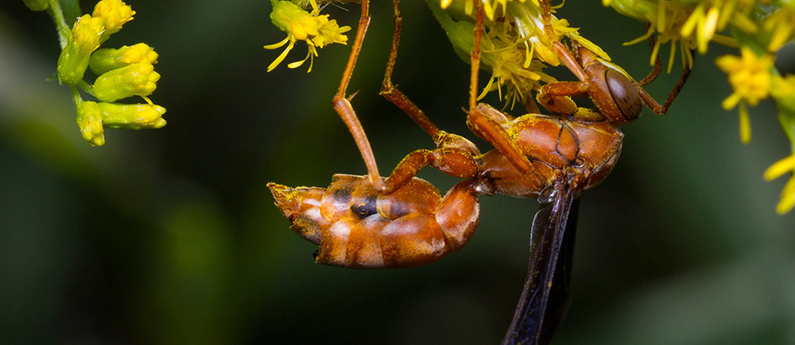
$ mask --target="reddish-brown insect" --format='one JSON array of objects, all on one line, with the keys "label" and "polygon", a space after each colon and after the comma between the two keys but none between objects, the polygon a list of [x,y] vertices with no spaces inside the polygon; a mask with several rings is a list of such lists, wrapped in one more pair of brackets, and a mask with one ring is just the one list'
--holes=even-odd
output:
[{"label": "reddish-brown insect", "polygon": [[[292,188],[272,183],[268,184],[280,210],[290,220],[292,231],[319,246],[315,259],[317,263],[359,268],[382,268],[405,267],[427,264],[463,247],[475,231],[479,217],[479,196],[500,193],[523,198],[538,198],[542,205],[531,226],[531,257],[527,280],[504,344],[545,344],[550,340],[561,317],[568,291],[576,216],[569,222],[570,211],[577,208],[576,199],[579,194],[604,180],[617,162],[621,149],[623,134],[617,126],[637,119],[644,101],[654,112],[662,115],[680,90],[689,72],[685,71],[664,106],[659,106],[641,87],[655,78],[661,69],[659,61],[653,72],[639,83],[634,81],[620,68],[597,58],[593,53],[574,44],[573,52],[557,41],[555,51],[581,81],[546,84],[539,93],[536,100],[555,115],[529,114],[514,118],[485,104],[476,104],[480,41],[483,30],[483,8],[479,1],[475,1],[476,20],[467,124],[475,134],[492,144],[496,148],[483,154],[466,138],[439,130],[419,109],[392,85],[391,76],[394,66],[402,21],[397,0],[393,0],[395,15],[395,34],[382,90],[383,95],[406,112],[433,138],[436,148],[432,150],[417,150],[406,156],[385,181],[379,176],[369,144],[349,101],[344,95],[369,22],[368,1],[363,0],[359,30],[334,106],[351,131],[367,164],[369,176],[335,175],[329,188]],[[463,180],[443,196],[433,185],[414,176],[427,165]],[[579,108],[569,97],[590,97],[596,109]],[[544,6],[548,24],[549,5],[546,1]]]}]

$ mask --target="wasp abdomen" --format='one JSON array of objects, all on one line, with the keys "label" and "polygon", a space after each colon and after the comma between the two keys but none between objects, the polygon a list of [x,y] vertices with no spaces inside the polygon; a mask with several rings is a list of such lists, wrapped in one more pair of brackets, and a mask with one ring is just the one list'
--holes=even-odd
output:
[{"label": "wasp abdomen", "polygon": [[415,177],[404,186],[390,194],[381,194],[369,184],[366,177],[338,174],[333,177],[332,183],[327,189],[302,187],[291,188],[276,184],[268,184],[282,213],[290,220],[292,230],[302,237],[320,246],[315,259],[317,263],[349,267],[374,268],[408,267],[426,264],[437,260],[451,251],[458,251],[473,234],[478,222],[479,208],[477,197],[472,186],[475,180],[461,182],[443,198],[438,190],[428,182]]}]

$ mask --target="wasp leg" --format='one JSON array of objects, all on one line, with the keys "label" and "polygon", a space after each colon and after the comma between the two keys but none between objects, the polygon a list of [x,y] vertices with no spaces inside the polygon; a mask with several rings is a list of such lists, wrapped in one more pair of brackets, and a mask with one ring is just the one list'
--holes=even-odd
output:
[{"label": "wasp leg", "polygon": [[568,116],[573,116],[578,110],[578,106],[570,97],[588,97],[588,90],[590,86],[588,83],[578,82],[555,82],[543,86],[537,94],[537,100],[539,104],[554,114]]},{"label": "wasp leg", "polygon": [[523,173],[528,173],[533,170],[529,159],[523,154],[521,149],[517,145],[506,128],[509,121],[505,114],[485,104],[480,104],[475,109],[471,110],[468,116],[467,123],[468,127],[477,135],[490,143],[511,162],[511,164]]},{"label": "wasp leg", "polygon": [[[650,74],[638,83],[639,85],[644,86],[652,82],[658,77],[661,72],[662,68],[662,63],[659,57],[659,54],[657,54],[655,64],[652,71],[649,73]],[[655,45],[655,41],[653,35],[649,35],[648,40],[650,47],[653,52]],[[650,29],[650,23],[644,23],[647,33]]]},{"label": "wasp leg", "polygon": [[495,109],[483,104],[477,105],[478,87],[478,77],[480,61],[482,35],[484,31],[484,19],[485,15],[483,5],[480,1],[474,1],[475,16],[474,39],[473,49],[471,53],[471,66],[469,98],[469,109],[467,119],[467,126],[477,135],[493,145],[511,161],[520,171],[525,172],[531,171],[530,161],[521,152],[521,151],[511,139],[510,136],[502,125],[484,114],[483,111],[491,112],[490,109],[502,115],[502,118],[507,120],[504,115]]},{"label": "wasp leg", "polygon": [[475,178],[481,169],[481,165],[479,160],[480,152],[470,141],[460,136],[442,131],[438,131],[434,138],[438,148],[431,150],[421,149],[410,153],[399,163],[385,182],[387,194],[399,189],[414,178],[420,170],[428,165],[451,176],[461,178]]},{"label": "wasp leg", "polygon": [[477,107],[478,85],[478,77],[480,61],[481,45],[482,36],[484,31],[484,19],[485,15],[483,5],[480,1],[474,1],[475,16],[474,39],[473,49],[471,53],[470,87],[469,94],[469,109],[470,117]]},{"label": "wasp leg", "polygon": [[689,76],[691,70],[690,66],[686,64],[680,77],[677,83],[663,105],[661,105],[652,98],[645,90],[638,86],[638,91],[641,98],[646,105],[656,114],[661,116],[665,114],[670,106],[681,90]]},{"label": "wasp leg", "polygon": [[342,77],[340,85],[337,93],[333,99],[333,104],[334,108],[348,128],[354,139],[367,167],[369,182],[379,190],[383,190],[383,183],[381,179],[370,143],[346,94],[348,85],[352,76],[362,45],[365,35],[370,23],[371,18],[369,14],[369,0],[361,0],[361,15],[356,36],[349,59]]},{"label": "wasp leg", "polygon": [[[692,68],[686,62],[683,67],[683,71],[677,83],[663,105],[661,105],[648,94],[641,86],[645,86],[655,80],[660,73],[662,68],[662,64],[658,54],[657,56],[654,67],[650,74],[638,83],[638,89],[640,97],[649,108],[656,114],[661,116],[665,114],[673,101],[678,95],[688,78]],[[649,37],[648,41],[652,50],[654,50],[655,44],[653,35]],[[649,28],[649,23],[645,24],[647,31]],[[690,56],[693,55],[694,50],[691,50]]]},{"label": "wasp leg", "polygon": [[361,0],[361,15],[357,30],[356,38],[352,46],[352,50],[342,77],[338,91],[336,96],[346,97],[347,88],[351,78],[359,55],[361,50],[365,35],[368,29],[371,19],[369,12],[369,0]]},{"label": "wasp leg", "polygon": [[392,83],[392,77],[396,61],[402,27],[402,22],[403,18],[399,8],[400,0],[393,0],[394,16],[394,29],[392,43],[383,83],[379,94],[399,108],[408,115],[427,133],[432,137],[436,135],[439,130],[425,114],[422,110],[418,107]]}]

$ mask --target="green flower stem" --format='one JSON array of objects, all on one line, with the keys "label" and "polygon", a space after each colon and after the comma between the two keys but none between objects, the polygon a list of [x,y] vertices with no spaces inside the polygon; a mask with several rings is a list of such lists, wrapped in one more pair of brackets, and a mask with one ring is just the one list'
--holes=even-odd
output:
[{"label": "green flower stem", "polygon": [[85,92],[93,96],[94,96],[93,90],[93,86],[89,84],[83,80],[82,80],[75,85],[78,86]]},{"label": "green flower stem", "polygon": [[49,5],[48,12],[52,18],[56,26],[59,36],[60,46],[62,49],[66,46],[71,35],[71,31],[68,25],[65,20],[61,6],[59,0],[49,0]]},{"label": "green flower stem", "polygon": [[70,87],[74,103],[76,107],[78,107],[82,101],[78,88],[74,85],[70,85]]}]

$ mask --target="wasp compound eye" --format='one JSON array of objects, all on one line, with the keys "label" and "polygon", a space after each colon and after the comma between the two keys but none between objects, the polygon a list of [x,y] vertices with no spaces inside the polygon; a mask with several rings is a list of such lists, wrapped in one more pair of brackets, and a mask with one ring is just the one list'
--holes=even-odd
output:
[{"label": "wasp compound eye", "polygon": [[612,69],[608,69],[605,73],[605,77],[611,96],[627,122],[637,119],[642,109],[642,105],[639,95],[633,82],[622,73]]}]

